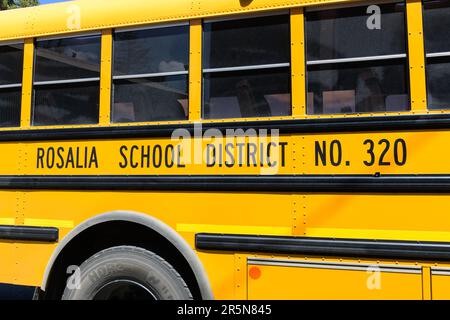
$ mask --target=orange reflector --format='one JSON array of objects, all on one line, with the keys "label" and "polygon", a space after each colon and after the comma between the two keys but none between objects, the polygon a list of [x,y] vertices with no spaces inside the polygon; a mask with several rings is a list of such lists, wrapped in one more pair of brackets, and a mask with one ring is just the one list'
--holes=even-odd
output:
[{"label": "orange reflector", "polygon": [[260,268],[253,266],[255,267],[251,267],[249,271],[249,276],[253,279],[255,280],[260,278],[261,274],[261,272]]}]

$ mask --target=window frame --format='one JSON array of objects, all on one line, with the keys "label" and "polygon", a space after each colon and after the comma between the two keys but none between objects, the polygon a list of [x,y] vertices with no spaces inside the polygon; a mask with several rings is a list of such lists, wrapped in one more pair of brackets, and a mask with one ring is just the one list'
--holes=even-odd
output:
[{"label": "window frame", "polygon": [[[126,125],[132,123],[145,123],[149,122],[153,123],[158,122],[166,122],[167,120],[124,122],[113,122],[114,117],[115,93],[115,81],[126,80],[144,79],[177,76],[187,76],[187,87],[188,101],[189,99],[189,76],[191,69],[191,65],[189,60],[190,42],[190,21],[179,21],[181,22],[169,23],[165,23],[150,25],[134,27],[112,28],[112,44],[111,67],[111,90],[110,94],[111,98],[110,109],[110,123],[117,125]],[[188,70],[184,70],[169,72],[162,72],[146,73],[122,75],[114,75],[114,66],[115,58],[114,41],[115,43],[114,35],[117,33],[125,33],[129,32],[162,29],[174,27],[182,27],[187,26],[188,48],[188,64],[189,62]],[[171,121],[189,121],[189,104],[185,119],[175,120],[168,120]]]},{"label": "window frame", "polygon": [[[427,53],[426,43],[425,26],[425,10],[426,12],[425,6],[427,2],[431,2],[433,1],[423,0],[422,3],[422,10],[423,24],[424,24],[423,28],[424,32],[423,31],[424,41],[425,59],[431,58],[450,57],[450,51],[445,51],[437,52]],[[450,5],[449,3],[449,7],[450,9]]]},{"label": "window frame", "polygon": [[[100,121],[100,105],[97,114],[97,121],[93,123],[67,124],[35,124],[34,116],[36,108],[35,89],[41,87],[48,87],[62,85],[79,84],[98,83],[98,89],[99,105],[100,103],[101,79],[101,66],[102,68],[101,53],[103,48],[102,41],[102,31],[93,31],[95,32],[74,33],[66,35],[61,35],[47,36],[34,38],[33,45],[33,57],[32,80],[32,95],[31,112],[30,127],[48,127],[71,126],[83,126],[98,125]],[[100,44],[99,75],[98,77],[92,77],[68,79],[61,80],[39,81],[35,81],[36,63],[38,57],[37,52],[37,43],[41,41],[48,41],[64,39],[68,39],[88,37],[93,37],[98,36]]]},{"label": "window frame", "polygon": [[[291,78],[292,76],[292,51],[289,47],[289,57],[288,62],[282,63],[262,64],[229,67],[209,68],[204,68],[203,54],[205,50],[205,36],[204,25],[210,23],[224,22],[251,19],[286,15],[288,17],[289,37],[289,45],[291,45],[292,36],[291,38],[292,29],[291,16],[291,11],[286,9],[279,10],[267,12],[262,12],[250,14],[249,13],[237,15],[221,17],[217,17],[202,19],[202,41],[201,81],[201,119],[209,121],[226,121],[232,119],[238,119],[243,120],[248,119],[269,118],[292,117],[293,115],[292,100],[293,90]],[[204,83],[206,74],[214,74],[229,73],[243,71],[252,71],[278,69],[282,69],[284,68],[289,68],[290,88],[290,112],[288,115],[274,116],[259,116],[251,117],[215,118],[205,118],[205,87]]]},{"label": "window frame", "polygon": [[[24,57],[24,42],[23,40],[13,41],[1,41],[0,43],[0,47],[6,46],[17,45],[19,44],[23,46],[22,47],[23,57]],[[22,74],[21,76],[22,82],[18,83],[14,83],[2,85],[0,83],[0,90],[3,89],[12,89],[22,87],[23,83],[23,76]],[[22,60],[22,73],[23,75],[23,60],[24,58]]]},{"label": "window frame", "polygon": [[[408,15],[407,4],[408,0],[382,0],[378,1],[374,0],[368,2],[360,1],[344,4],[333,4],[322,6],[318,6],[304,7],[304,34],[305,52],[304,56],[305,70],[305,82],[306,102],[305,113],[307,117],[320,116],[329,116],[333,117],[338,116],[346,116],[366,114],[369,115],[373,114],[378,115],[390,113],[408,113],[412,111],[411,90],[409,50],[408,27]],[[398,4],[404,4],[404,31],[405,53],[397,54],[378,55],[331,59],[313,60],[308,60],[307,51],[308,44],[307,37],[307,19],[306,17],[309,12],[317,12],[329,10],[349,9],[357,7],[363,7],[373,5]],[[309,66],[317,66],[335,64],[339,64],[336,68],[331,70],[338,70],[342,65],[356,63],[368,63],[378,61],[385,61],[389,62],[395,60],[400,60],[404,58],[405,68],[405,87],[408,89],[406,93],[408,102],[405,110],[399,111],[375,111],[363,112],[341,113],[308,113],[308,80]]]},{"label": "window frame", "polygon": [[[427,40],[425,32],[425,17],[426,7],[425,9],[426,2],[431,2],[433,1],[422,0],[421,3],[422,7],[423,33],[424,55],[425,60],[424,62],[425,66],[426,92],[426,102],[427,100],[426,110],[429,112],[444,112],[450,110],[450,103],[448,107],[443,107],[431,108],[430,100],[429,83],[430,76],[429,69],[429,65],[433,64],[435,60],[439,60],[439,58],[449,59],[449,61],[445,63],[450,66],[450,51],[444,51],[427,53]],[[450,3],[449,6],[450,9]]]},{"label": "window frame", "polygon": [[190,64],[188,70],[168,72],[149,73],[135,74],[124,75],[116,76],[114,74],[114,62],[115,58],[114,41],[114,34],[119,33],[123,33],[137,31],[143,31],[148,30],[161,29],[175,27],[188,26],[188,42],[189,40],[189,28],[190,26],[188,21],[184,21],[179,23],[161,24],[146,26],[139,27],[121,28],[113,29],[113,41],[112,64],[112,81],[117,80],[140,79],[144,78],[161,77],[166,76],[187,75],[189,74]]},{"label": "window frame", "polygon": [[[102,48],[101,39],[102,35],[101,32],[93,32],[89,33],[77,34],[72,34],[68,36],[64,36],[60,35],[59,36],[41,37],[34,39],[34,47],[33,70],[33,90],[35,85],[42,86],[63,84],[80,83],[85,82],[89,82],[100,81],[101,76],[101,72],[99,72],[99,76],[97,77],[78,78],[61,80],[39,81],[34,81],[36,69],[37,52],[37,48],[36,44],[41,41],[48,41],[64,39],[70,39],[83,37],[98,36],[100,39],[100,54]],[[99,67],[101,68],[101,57],[100,59]]]},{"label": "window frame", "polygon": [[[20,69],[21,74],[20,78],[22,79],[20,83],[13,83],[0,85],[0,92],[4,90],[17,89],[21,88],[19,89],[20,93],[22,96],[23,84],[23,72],[24,68],[25,50],[25,41],[23,40],[13,40],[9,41],[0,41],[0,47],[6,46],[17,45],[22,45],[22,66],[21,71]],[[18,124],[13,126],[12,125],[4,126],[0,124],[0,128],[17,128],[21,126],[21,115],[22,103],[20,102],[18,106],[19,118]]]}]

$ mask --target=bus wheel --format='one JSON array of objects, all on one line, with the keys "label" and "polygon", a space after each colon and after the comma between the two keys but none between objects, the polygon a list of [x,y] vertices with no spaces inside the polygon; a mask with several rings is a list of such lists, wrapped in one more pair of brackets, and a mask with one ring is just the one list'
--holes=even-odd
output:
[{"label": "bus wheel", "polygon": [[106,249],[97,253],[84,262],[72,275],[68,280],[62,298],[64,300],[183,300],[192,299],[192,295],[185,282],[177,271],[161,257],[149,251],[134,246],[119,246]]}]

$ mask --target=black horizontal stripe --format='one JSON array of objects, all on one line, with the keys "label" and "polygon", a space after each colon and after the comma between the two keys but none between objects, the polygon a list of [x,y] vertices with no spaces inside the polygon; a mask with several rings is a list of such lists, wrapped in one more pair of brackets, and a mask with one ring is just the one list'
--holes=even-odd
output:
[{"label": "black horizontal stripe", "polygon": [[[275,120],[209,123],[202,123],[202,131],[214,128],[225,134],[227,130],[244,129],[266,130],[277,129],[282,134],[309,133],[326,133],[349,132],[423,130],[442,129],[450,129],[450,114],[441,114],[437,115],[417,115],[335,118],[283,120]],[[26,141],[59,140],[101,139],[170,137],[175,129],[186,129],[192,136],[194,132],[194,124],[172,124],[168,125],[140,125],[122,126],[79,128],[49,129],[16,130],[1,131],[0,141]]]},{"label": "black horizontal stripe", "polygon": [[285,254],[308,255],[372,258],[407,259],[428,260],[450,260],[450,243],[440,242],[398,241],[391,241],[348,239],[319,238],[301,237],[269,236],[243,235],[209,234],[205,233],[196,235],[196,249],[201,250],[210,251],[253,252],[272,254]]},{"label": "black horizontal stripe", "polygon": [[36,287],[29,286],[15,285],[10,284],[0,283],[0,301],[11,300],[9,301],[16,300],[32,300]]},{"label": "black horizontal stripe", "polygon": [[109,175],[93,176],[68,176],[64,175],[52,176],[0,176],[0,189],[28,189],[73,190],[164,190],[192,191],[267,192],[301,192],[312,193],[316,192],[349,193],[450,193],[450,175],[383,175],[379,176],[367,175],[283,175],[269,176],[247,175],[172,175],[144,176],[140,175],[132,176],[113,176]]},{"label": "black horizontal stripe", "polygon": [[35,242],[57,242],[59,237],[59,231],[57,228],[49,227],[41,227],[19,226],[4,226],[0,225],[0,240],[28,241]]}]

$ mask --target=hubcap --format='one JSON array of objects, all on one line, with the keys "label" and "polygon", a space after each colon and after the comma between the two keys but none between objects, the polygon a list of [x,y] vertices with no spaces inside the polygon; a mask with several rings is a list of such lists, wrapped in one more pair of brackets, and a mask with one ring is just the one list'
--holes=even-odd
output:
[{"label": "hubcap", "polygon": [[158,300],[157,296],[149,289],[142,285],[132,280],[121,279],[112,281],[104,285],[94,296],[93,300]]}]

